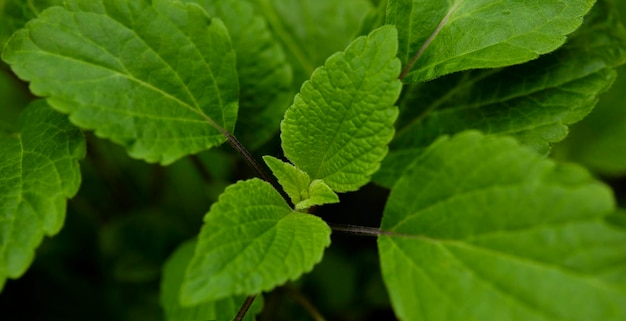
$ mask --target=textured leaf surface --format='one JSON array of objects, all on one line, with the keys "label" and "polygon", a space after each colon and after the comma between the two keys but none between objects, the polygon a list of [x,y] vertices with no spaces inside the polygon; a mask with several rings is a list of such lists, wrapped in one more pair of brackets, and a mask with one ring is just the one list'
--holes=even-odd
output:
[{"label": "textured leaf surface", "polygon": [[238,139],[249,149],[254,149],[264,142],[278,131],[280,121],[285,110],[289,105],[293,96],[291,91],[292,75],[292,67],[287,61],[285,53],[277,40],[271,32],[267,23],[263,16],[256,13],[249,0],[186,0],[199,3],[209,14],[222,20],[228,29],[237,57],[237,68],[240,86],[240,104],[237,129],[235,133]]},{"label": "textured leaf surface", "polygon": [[293,104],[287,111],[281,126],[282,145],[286,156],[291,162],[304,171],[313,179],[321,179],[337,192],[352,191],[367,183],[372,175],[379,167],[380,162],[387,152],[387,145],[394,133],[393,123],[397,116],[397,108],[393,106],[401,90],[401,83],[397,78],[401,66],[396,56],[397,43],[395,27],[386,26],[372,32],[369,36],[356,39],[345,51],[331,56],[324,65],[315,71],[310,80],[303,85]]},{"label": "textured leaf surface", "polygon": [[436,320],[440,321],[467,320],[539,320],[552,321],[623,320],[626,316],[626,231],[606,223],[605,217],[615,211],[611,190],[594,180],[584,169],[574,166],[560,166],[519,145],[512,139],[469,132],[460,134],[431,148],[420,157],[394,186],[385,209],[381,228],[395,234],[380,236],[378,240],[383,276],[396,313],[401,320]]},{"label": "textured leaf surface", "polygon": [[327,204],[338,203],[339,201],[338,195],[322,180],[316,179],[311,182],[308,189],[308,196],[309,197],[294,205],[297,210],[304,210],[309,208],[313,206],[317,206]]},{"label": "textured leaf surface", "polygon": [[69,1],[68,8],[54,7],[43,12],[24,29],[13,35],[3,56],[18,76],[31,82],[31,89],[34,94],[46,97],[53,108],[70,114],[71,121],[78,126],[95,130],[97,135],[108,138],[126,147],[131,156],[153,162],[170,163],[185,155],[201,151],[221,143],[226,139],[221,131],[233,131],[237,113],[238,87],[235,58],[226,29],[219,20],[209,18],[201,7],[162,0],[156,0],[152,6],[146,1],[85,1]]},{"label": "textured leaf surface", "polygon": [[67,121],[65,116],[54,111],[43,101],[36,101],[23,111],[19,123],[20,131],[12,134],[0,134],[0,290],[7,277],[16,278],[21,276],[30,264],[34,256],[34,251],[42,241],[44,235],[55,235],[61,228],[65,219],[66,200],[76,193],[80,184],[80,172],[78,160],[84,157],[85,151],[84,139],[81,132]]},{"label": "textured leaf surface", "polygon": [[452,75],[410,88],[400,105],[402,115],[397,125],[397,132],[390,146],[391,151],[373,180],[390,188],[410,162],[440,135],[457,133],[467,129],[477,129],[489,134],[505,134],[514,136],[524,144],[543,153],[548,153],[551,143],[562,140],[568,133],[567,125],[577,122],[587,115],[595,105],[599,95],[611,85],[616,75],[614,68],[626,60],[626,33],[610,8],[602,0],[587,18],[585,25],[575,33],[567,44],[557,51],[526,64],[498,70],[472,71]]},{"label": "textured leaf surface", "polygon": [[[181,286],[183,282],[186,269],[194,254],[194,251],[197,241],[190,241],[183,244],[173,253],[165,264],[162,277],[160,299],[167,321],[213,320],[232,320],[245,300],[246,296],[240,296],[230,297],[215,301],[203,302],[193,306],[187,307],[182,306],[179,302],[179,295]],[[260,296],[255,299],[253,304],[243,320],[250,321],[257,319],[254,316],[262,310],[262,297]]]},{"label": "textured leaf surface", "polygon": [[582,17],[589,11],[595,0],[544,0],[530,1],[508,0],[499,1],[481,0],[424,1],[420,0],[389,0],[386,19],[387,23],[396,25],[399,33],[399,56],[404,66],[408,66],[410,71],[404,81],[413,83],[425,81],[453,72],[478,68],[489,68],[507,66],[525,62],[556,49],[564,43],[567,35],[573,32],[583,21]]},{"label": "textured leaf surface", "polygon": [[257,179],[245,180],[228,187],[206,216],[193,259],[188,268],[181,295],[183,304],[195,304],[209,300],[216,300],[239,294],[251,295],[266,291],[289,280],[293,280],[312,269],[313,265],[320,261],[324,250],[330,243],[330,229],[319,217],[293,211],[274,188],[268,183]]},{"label": "textured leaf surface", "polygon": [[288,59],[294,67],[294,84],[298,90],[301,83],[309,77],[315,68],[323,64],[327,57],[336,52],[343,49],[358,35],[361,24],[371,6],[368,0],[253,0],[256,4],[257,10],[265,16],[277,39],[281,41],[288,55]]},{"label": "textured leaf surface", "polygon": [[321,180],[311,180],[309,176],[304,172],[292,165],[270,156],[263,156],[264,160],[273,173],[277,178],[279,183],[290,198],[292,202],[297,210],[303,210],[313,206],[340,202],[337,194],[333,192],[331,188]]}]

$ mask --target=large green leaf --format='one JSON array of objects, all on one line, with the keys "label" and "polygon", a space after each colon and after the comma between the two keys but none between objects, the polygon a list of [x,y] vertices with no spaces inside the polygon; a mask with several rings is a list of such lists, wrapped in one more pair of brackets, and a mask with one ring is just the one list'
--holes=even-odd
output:
[{"label": "large green leaf", "polygon": [[333,55],[326,61],[325,65],[314,72],[310,81],[305,82],[299,94],[295,97],[293,105],[288,109],[281,125],[282,144],[285,154],[294,165],[305,172],[313,179],[322,179],[335,191],[342,192],[356,190],[369,181],[370,177],[379,167],[380,162],[387,152],[387,146],[394,133],[393,123],[397,116],[397,108],[393,106],[401,90],[401,83],[397,78],[401,64],[396,57],[397,45],[395,27],[385,26],[374,31],[366,37],[359,37],[343,52]]},{"label": "large green leaf", "polygon": [[265,16],[270,26],[287,51],[288,58],[294,67],[294,84],[298,89],[301,83],[309,77],[315,68],[323,64],[327,57],[337,51],[344,49],[359,33],[361,24],[371,7],[370,3],[366,0],[252,0],[256,5],[259,12]]},{"label": "large green leaf", "polygon": [[[181,305],[179,297],[180,289],[183,282],[186,269],[194,254],[194,250],[197,242],[195,240],[183,243],[170,257],[164,266],[161,287],[160,300],[165,313],[166,321],[173,321],[210,320],[232,320],[245,300],[245,296],[228,297],[220,300],[204,302],[193,306],[187,307]],[[255,320],[255,315],[259,313],[262,309],[262,297],[258,296],[255,300],[253,304],[243,320],[250,321]]]},{"label": "large green leaf", "polygon": [[12,134],[0,134],[0,290],[7,277],[18,278],[23,274],[33,259],[34,251],[41,242],[44,235],[55,235],[61,228],[65,219],[66,199],[75,195],[80,184],[80,172],[78,161],[85,156],[85,145],[82,133],[68,122],[65,116],[54,111],[43,101],[39,100],[30,104],[22,113],[19,122],[20,131]]},{"label": "large green leaf", "polygon": [[452,75],[423,84],[410,87],[401,104],[401,116],[397,128],[397,133],[390,147],[391,151],[374,178],[376,182],[388,187],[392,186],[408,164],[439,136],[456,133],[468,129],[477,129],[489,134],[505,134],[514,136],[524,144],[544,153],[549,152],[550,144],[564,138],[568,131],[567,125],[577,122],[587,115],[596,104],[599,94],[609,88],[616,76],[615,67],[624,63],[626,56],[626,32],[605,1],[601,1],[590,14],[586,22],[561,49],[527,64],[501,69],[469,71]]},{"label": "large green leaf", "polygon": [[266,291],[289,280],[293,280],[312,269],[313,265],[320,261],[324,250],[330,243],[330,229],[319,217],[293,211],[282,197],[269,183],[256,179],[252,179],[229,186],[206,215],[194,256],[188,268],[181,292],[182,304],[187,305],[216,300],[240,294],[250,295]]},{"label": "large green leaf", "polygon": [[292,69],[282,48],[271,32],[263,16],[256,13],[249,0],[185,0],[199,3],[210,15],[221,19],[227,27],[235,50],[237,54],[237,69],[239,77],[240,91],[240,105],[237,129],[235,133],[237,137],[247,148],[252,149],[256,148],[278,131],[280,119],[291,101],[293,95],[291,91],[292,75]]},{"label": "large green leaf", "polygon": [[233,131],[237,113],[238,86],[234,52],[226,29],[219,20],[209,18],[199,6],[163,0],[155,0],[152,5],[146,0],[128,2],[120,0],[106,1],[77,0],[68,2],[67,8],[53,7],[43,12],[9,40],[3,56],[18,76],[31,82],[31,89],[34,94],[46,97],[53,108],[70,114],[70,121],[79,126],[95,130],[98,136],[105,137],[126,147],[131,156],[153,162],[170,163],[183,156],[209,148],[225,141],[224,133]]},{"label": "large green leaf", "polygon": [[611,190],[595,180],[582,168],[571,165],[557,165],[519,144],[512,139],[467,132],[437,144],[422,154],[395,185],[388,199],[380,229],[390,232],[378,238],[383,276],[395,310],[401,320],[435,320],[439,321],[470,320],[536,320],[555,321],[626,320],[626,231],[606,222],[604,218],[615,211]]},{"label": "large green leaf", "polygon": [[416,83],[436,78],[453,72],[478,68],[489,68],[507,66],[522,63],[554,50],[564,43],[567,35],[575,30],[583,22],[583,17],[591,8],[595,0],[536,0],[530,1],[508,0],[499,1],[483,0],[466,1],[462,0],[434,1],[412,0],[390,0],[387,9],[386,22],[397,26],[399,35],[399,56],[408,73],[403,73],[407,82]]}]

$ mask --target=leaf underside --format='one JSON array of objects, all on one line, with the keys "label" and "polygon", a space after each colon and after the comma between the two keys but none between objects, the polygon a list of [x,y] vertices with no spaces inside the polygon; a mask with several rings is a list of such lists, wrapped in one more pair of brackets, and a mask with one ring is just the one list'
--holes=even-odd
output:
[{"label": "leaf underside", "polygon": [[251,295],[266,291],[289,280],[293,280],[312,269],[313,265],[320,261],[324,250],[330,243],[330,229],[319,217],[293,211],[281,196],[269,183],[256,179],[252,179],[229,186],[206,215],[194,256],[187,270],[181,296],[183,304],[188,305],[210,300],[216,300],[235,295]]},{"label": "leaf underside", "polygon": [[626,231],[606,222],[604,218],[615,210],[610,189],[592,179],[586,171],[576,165],[560,166],[523,147],[511,139],[466,132],[437,144],[422,154],[394,186],[385,209],[381,229],[393,234],[379,236],[378,243],[383,275],[395,311],[401,320],[546,320],[616,320],[626,319]]},{"label": "leaf underside", "polygon": [[233,132],[237,115],[238,85],[234,54],[226,28],[218,19],[210,19],[199,6],[163,0],[130,2],[121,0],[103,1],[74,0],[67,3],[65,8],[55,7],[46,10],[11,37],[2,56],[20,78],[31,82],[31,91],[36,95],[45,97],[53,108],[69,114],[72,122],[81,127],[95,130],[97,136],[108,138],[126,148],[131,156],[153,162],[168,164],[185,155],[202,151],[225,141],[224,132]]},{"label": "leaf underside", "polygon": [[0,290],[7,278],[17,278],[21,276],[33,260],[35,250],[41,242],[44,235],[50,236],[58,233],[64,222],[67,199],[75,195],[80,184],[80,171],[78,161],[85,156],[85,145],[82,133],[67,121],[67,117],[54,111],[44,101],[40,100],[30,104],[21,114],[19,124],[19,132],[11,134],[0,134],[0,219]]}]

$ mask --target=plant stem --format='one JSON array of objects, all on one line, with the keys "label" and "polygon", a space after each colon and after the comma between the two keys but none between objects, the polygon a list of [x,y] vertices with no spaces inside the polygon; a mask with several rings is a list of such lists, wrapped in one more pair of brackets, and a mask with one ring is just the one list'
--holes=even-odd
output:
[{"label": "plant stem", "polygon": [[276,191],[278,191],[285,201],[293,207],[291,200],[282,189],[275,180],[271,179],[267,174],[263,168],[254,158],[244,146],[239,142],[235,136],[229,133],[224,131],[223,133],[226,137],[230,145],[241,154],[251,168],[252,168],[258,173],[261,178],[272,185]]},{"label": "plant stem", "polygon": [[233,321],[242,321],[245,316],[251,305],[255,299],[257,295],[254,295],[247,297],[244,303],[243,303]]},{"label": "plant stem", "polygon": [[349,234],[357,235],[359,236],[376,237],[380,235],[393,235],[396,233],[381,230],[377,228],[361,226],[354,225],[338,224],[332,223],[328,223],[332,231],[337,232],[343,232]]}]

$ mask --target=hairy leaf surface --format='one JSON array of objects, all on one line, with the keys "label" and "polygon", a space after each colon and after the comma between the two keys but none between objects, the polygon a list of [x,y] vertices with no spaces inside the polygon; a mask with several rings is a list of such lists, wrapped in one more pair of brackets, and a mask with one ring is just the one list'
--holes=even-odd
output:
[{"label": "hairy leaf surface", "polygon": [[294,67],[294,85],[299,89],[301,83],[310,77],[311,73],[319,66],[323,64],[327,57],[337,51],[342,50],[358,35],[361,24],[372,5],[366,0],[252,0],[256,5],[258,11],[265,16],[277,39],[279,39],[287,52],[289,60]]},{"label": "hairy leaf surface", "polygon": [[293,104],[287,111],[281,126],[282,145],[286,156],[291,162],[304,171],[313,179],[321,179],[337,192],[353,191],[370,181],[370,177],[379,167],[380,162],[387,152],[387,146],[394,133],[393,123],[396,119],[398,112],[394,104],[401,90],[401,83],[397,78],[400,67],[396,54],[397,45],[395,27],[386,26],[374,31],[366,37],[359,37],[343,52],[331,56],[322,67],[316,70],[295,98]]},{"label": "hairy leaf surface", "polygon": [[75,0],[68,3],[67,8],[53,7],[43,12],[9,40],[3,58],[18,76],[31,82],[31,89],[34,94],[45,97],[53,108],[70,114],[70,119],[75,125],[94,130],[98,136],[105,137],[126,147],[131,156],[153,162],[170,163],[183,156],[204,150],[225,141],[225,131],[232,132],[237,116],[238,85],[234,54],[226,28],[218,19],[212,19],[197,5],[157,0],[152,5],[146,0],[128,2],[120,0],[106,1]]},{"label": "hairy leaf surface", "polygon": [[395,185],[387,202],[381,228],[393,234],[380,236],[378,240],[383,276],[395,310],[401,320],[521,320],[568,320],[623,320],[626,316],[626,231],[606,222],[605,217],[614,212],[614,203],[610,189],[595,180],[582,168],[571,165],[558,165],[521,146],[512,139],[465,132],[432,147],[422,154]]},{"label": "hairy leaf surface", "polygon": [[237,69],[240,87],[240,103],[237,129],[235,133],[238,139],[249,149],[254,149],[266,141],[278,131],[280,121],[293,96],[291,91],[292,75],[292,67],[287,61],[285,53],[277,40],[271,32],[267,23],[262,15],[255,13],[254,9],[249,0],[185,0],[199,3],[209,14],[222,20],[228,29],[234,49],[237,54]]},{"label": "hairy leaf surface", "polygon": [[82,133],[68,122],[66,116],[53,111],[44,101],[40,100],[30,104],[21,114],[19,122],[19,132],[8,134],[0,133],[0,290],[7,278],[18,278],[23,274],[33,259],[35,250],[41,242],[44,235],[55,235],[61,228],[65,218],[66,200],[77,193],[80,182],[80,172],[78,161],[85,156],[85,145]]},{"label": "hairy leaf surface", "polygon": [[389,0],[386,18],[387,23],[396,25],[399,33],[399,56],[407,72],[405,82],[415,83],[433,79],[453,72],[472,69],[502,67],[526,62],[560,47],[566,40],[565,36],[573,32],[583,22],[583,17],[592,7],[594,0],[552,0],[530,1],[508,0],[501,1],[479,0],[424,1],[420,0]]},{"label": "hairy leaf surface", "polygon": [[239,294],[250,295],[266,291],[289,280],[293,280],[312,269],[313,265],[320,261],[324,250],[330,243],[330,228],[317,216],[293,211],[281,196],[269,183],[256,179],[252,179],[229,186],[206,215],[194,256],[188,268],[181,296],[183,304],[188,305],[211,300],[216,300]]},{"label": "hairy leaf surface", "polygon": [[410,88],[401,105],[401,117],[397,126],[397,133],[390,147],[391,151],[373,180],[390,188],[408,164],[439,136],[456,133],[468,129],[477,129],[489,134],[505,134],[515,136],[520,142],[542,153],[548,153],[551,143],[562,140],[568,133],[568,125],[579,121],[591,111],[598,99],[598,95],[611,86],[616,76],[615,67],[623,64],[626,58],[626,32],[606,2],[602,0],[587,18],[585,25],[575,33],[567,44],[557,51],[526,64],[502,69],[471,71],[452,75]]},{"label": "hairy leaf surface", "polygon": [[[186,269],[193,256],[197,242],[195,240],[183,243],[170,257],[164,265],[160,296],[161,304],[164,310],[167,321],[213,320],[232,320],[245,300],[246,296],[240,296],[228,297],[220,300],[214,301],[203,302],[193,306],[186,307],[181,305],[179,295],[181,286],[183,282]],[[256,319],[255,315],[261,311],[263,306],[261,295],[255,299],[253,304],[243,320],[252,321]]]}]

